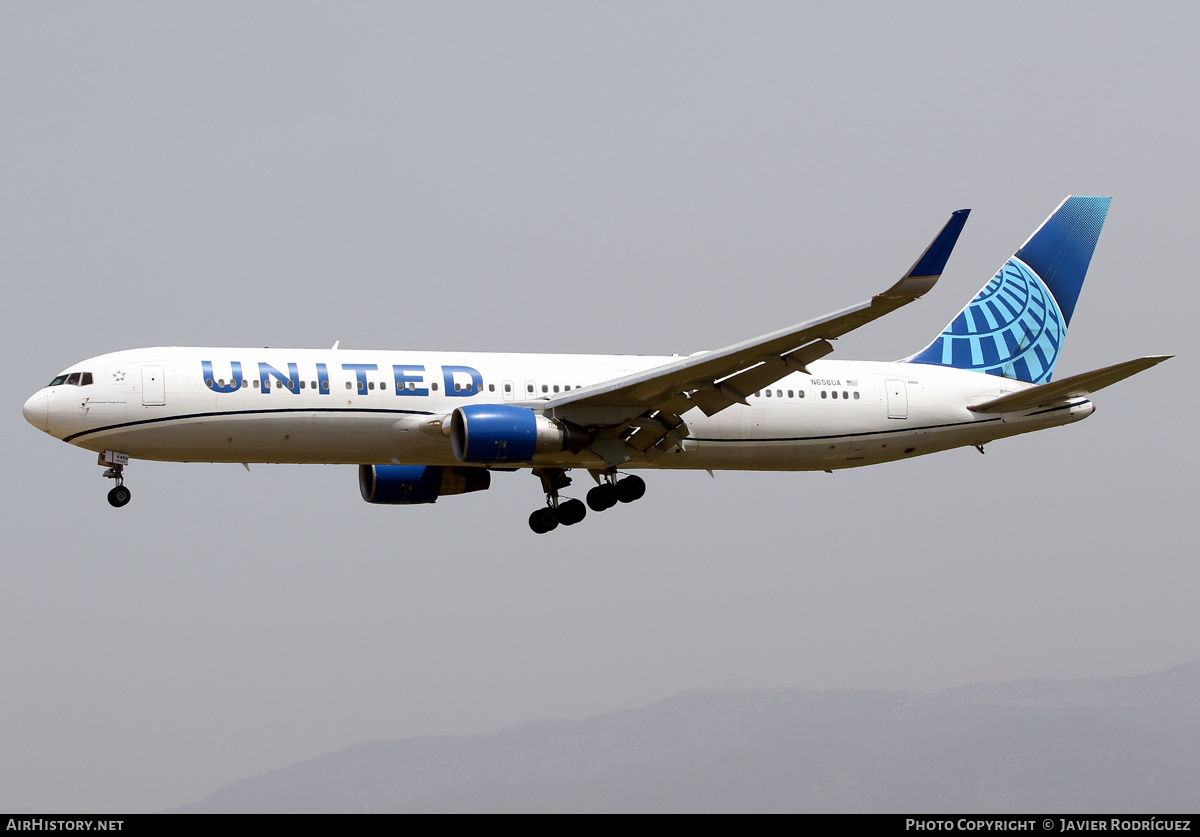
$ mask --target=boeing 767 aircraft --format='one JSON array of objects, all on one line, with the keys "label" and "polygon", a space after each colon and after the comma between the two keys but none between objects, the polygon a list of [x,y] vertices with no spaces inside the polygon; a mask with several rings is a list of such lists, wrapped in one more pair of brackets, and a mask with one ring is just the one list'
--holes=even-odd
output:
[{"label": "boeing 767 aircraft", "polygon": [[[831,341],[928,293],[941,274],[970,211],[957,210],[908,272],[892,287],[859,305],[721,349],[681,357],[469,353],[228,348],[148,348],[109,353],[74,364],[27,400],[22,412],[33,426],[73,445],[97,452],[105,476],[116,482],[107,499],[116,508],[130,502],[123,471],[131,459],[253,463],[357,463],[361,494],[368,503],[410,505],[489,488],[492,472],[529,469],[540,478],[547,502],[530,514],[529,525],[537,534],[581,522],[589,509],[599,512],[643,497],[645,482],[626,471],[652,469],[823,470],[857,467],[912,457],[1079,421],[1094,412],[1090,394],[1169,358],[1149,356],[1050,382],[1111,198],[1069,196],[935,339],[914,355],[896,362],[827,361]],[[587,470],[596,483],[583,500],[562,498],[573,468]]]}]

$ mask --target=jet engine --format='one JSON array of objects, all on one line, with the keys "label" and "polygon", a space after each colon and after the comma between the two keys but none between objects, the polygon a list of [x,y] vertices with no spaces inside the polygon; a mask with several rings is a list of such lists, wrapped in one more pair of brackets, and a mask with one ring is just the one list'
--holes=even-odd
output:
[{"label": "jet engine", "polygon": [[540,415],[528,408],[502,404],[477,404],[457,408],[451,415],[450,436],[453,453],[459,461],[491,464],[525,462],[531,460],[536,453],[553,453],[565,450],[579,450],[588,443],[588,431]]},{"label": "jet engine", "polygon": [[489,489],[491,474],[487,469],[431,466],[386,465],[359,465],[360,491],[364,500],[374,504],[415,504],[434,503],[439,496],[459,494]]}]

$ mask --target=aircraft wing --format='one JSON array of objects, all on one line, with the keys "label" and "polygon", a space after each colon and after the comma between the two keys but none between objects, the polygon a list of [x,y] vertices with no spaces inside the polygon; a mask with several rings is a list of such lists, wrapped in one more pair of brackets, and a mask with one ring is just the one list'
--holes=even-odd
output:
[{"label": "aircraft wing", "polygon": [[1172,357],[1165,355],[1143,357],[1042,385],[1031,387],[979,404],[968,406],[971,411],[979,413],[993,413],[1023,411],[1060,404],[1073,399],[1083,397],[1147,369]]},{"label": "aircraft wing", "polygon": [[623,439],[651,458],[679,443],[687,431],[680,416],[695,406],[710,416],[734,404],[745,404],[747,396],[796,371],[808,372],[807,365],[833,351],[831,341],[918,298],[930,290],[940,276],[971,210],[957,210],[905,275],[896,284],[867,302],[715,351],[698,354],[653,369],[576,390],[540,403],[543,411],[548,416],[585,427],[617,428],[621,434],[636,429]]}]

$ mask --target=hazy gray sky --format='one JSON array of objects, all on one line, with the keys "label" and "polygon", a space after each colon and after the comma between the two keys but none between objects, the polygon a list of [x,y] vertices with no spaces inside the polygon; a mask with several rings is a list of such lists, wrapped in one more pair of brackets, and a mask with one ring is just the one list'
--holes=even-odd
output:
[{"label": "hazy gray sky", "polygon": [[[206,4],[4,2],[0,7],[0,249],[9,394],[0,421],[9,467],[2,494],[5,543],[0,589],[0,806],[131,812],[184,804],[234,780],[368,739],[488,731],[537,717],[578,717],[708,687],[931,688],[982,680],[1128,675],[1161,669],[1200,657],[1200,562],[1195,561],[1196,463],[1188,419],[1199,407],[1191,380],[1197,175],[1200,6],[1193,3],[938,3]],[[42,435],[21,418],[20,403],[67,364],[111,350],[161,344],[576,352],[685,353],[724,345],[864,300],[898,278],[955,208],[975,209],[940,285],[929,297],[838,342],[836,358],[897,359],[925,345],[1068,193],[1116,196],[1058,370],[1067,375],[1155,352],[1181,357],[1098,395],[1096,416],[1079,425],[893,465],[831,474],[651,473],[645,500],[540,538],[525,527],[541,491],[530,474],[497,475],[492,490],[407,509],[362,503],[353,467],[135,464],[127,470],[132,505],[112,510],[94,455]]]}]

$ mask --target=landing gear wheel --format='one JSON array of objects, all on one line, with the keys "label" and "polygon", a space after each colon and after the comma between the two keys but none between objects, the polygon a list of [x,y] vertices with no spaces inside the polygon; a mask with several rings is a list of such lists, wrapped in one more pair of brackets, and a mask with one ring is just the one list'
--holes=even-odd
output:
[{"label": "landing gear wheel", "polygon": [[631,475],[622,479],[616,483],[617,496],[620,502],[625,503],[629,503],[637,500],[644,496],[646,489],[645,482],[639,477]]},{"label": "landing gear wheel", "polygon": [[538,534],[546,533],[557,527],[559,522],[559,516],[553,508],[548,507],[535,510],[529,517],[529,525],[532,531]]},{"label": "landing gear wheel", "polygon": [[586,516],[587,510],[583,502],[577,499],[572,499],[561,503],[558,508],[558,520],[564,525],[568,526],[573,525],[583,520]]},{"label": "landing gear wheel", "polygon": [[587,504],[593,511],[600,512],[613,507],[618,503],[618,489],[612,483],[605,483],[592,488],[587,495]]},{"label": "landing gear wheel", "polygon": [[131,500],[131,494],[130,490],[122,485],[118,485],[109,491],[107,497],[109,503],[114,507],[119,508],[124,506]]}]

